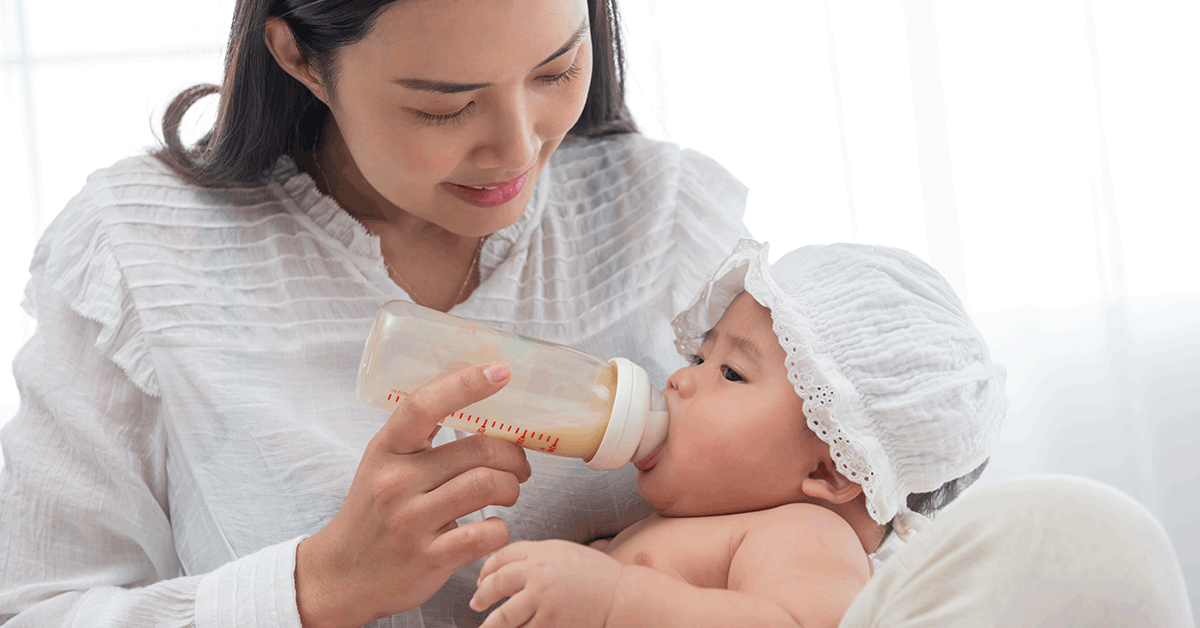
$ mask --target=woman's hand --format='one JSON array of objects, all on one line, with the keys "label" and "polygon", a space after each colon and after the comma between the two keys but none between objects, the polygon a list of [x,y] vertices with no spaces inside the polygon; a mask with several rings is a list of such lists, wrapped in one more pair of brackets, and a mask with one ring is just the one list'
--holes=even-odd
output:
[{"label": "woman's hand", "polygon": [[480,611],[506,597],[510,598],[488,616],[480,628],[555,627],[586,628],[604,628],[611,611],[623,568],[619,562],[596,549],[561,540],[520,542],[505,547],[487,560],[481,570],[478,588],[470,604],[472,609]]},{"label": "woman's hand", "polygon": [[366,447],[344,505],[325,528],[298,544],[296,578],[297,605],[304,628],[358,627],[375,619],[415,608],[432,596],[456,569],[504,546],[510,536],[505,522],[496,517],[459,527],[455,520],[489,505],[513,506],[519,496],[519,483],[529,479],[531,470],[522,448],[502,440],[479,435],[432,447],[439,419],[499,391],[507,382],[511,374],[508,364],[500,362],[468,368],[430,383],[406,398]]}]

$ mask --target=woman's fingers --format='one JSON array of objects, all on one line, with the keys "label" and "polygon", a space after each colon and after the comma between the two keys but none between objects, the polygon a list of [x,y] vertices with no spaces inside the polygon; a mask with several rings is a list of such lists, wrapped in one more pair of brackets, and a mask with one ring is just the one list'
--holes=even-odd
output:
[{"label": "woman's fingers", "polygon": [[428,471],[424,479],[426,486],[417,487],[422,490],[432,490],[475,468],[488,468],[510,473],[521,483],[529,479],[532,471],[524,449],[510,442],[484,435],[474,435],[443,444],[435,448],[414,455],[414,459]]},{"label": "woman's fingers", "polygon": [[420,388],[407,397],[392,414],[376,436],[377,443],[386,451],[395,454],[408,454],[420,452],[430,448],[430,437],[440,420],[448,415],[497,392],[508,382],[512,370],[506,362],[494,362],[489,364],[476,365],[445,376]]},{"label": "woman's fingers", "polygon": [[429,546],[429,553],[449,564],[461,565],[473,562],[501,548],[509,539],[509,531],[505,522],[498,517],[490,517],[485,520],[451,528],[435,537]]},{"label": "woman's fingers", "polygon": [[518,479],[513,473],[485,467],[474,467],[456,476],[420,497],[419,507],[424,517],[428,517],[430,521],[442,523],[453,521],[490,505],[510,507],[514,505],[519,497],[520,489]]},{"label": "woman's fingers", "polygon": [[519,496],[520,484],[532,473],[523,449],[509,442],[482,436],[459,439],[434,448],[430,436],[441,418],[498,392],[512,376],[506,363],[498,362],[464,368],[418,389],[405,399],[367,446],[343,506],[327,526],[302,543],[297,553],[297,597],[302,610],[313,609],[315,616],[331,615],[354,619],[354,625],[416,607],[435,593],[455,569],[501,548],[510,539],[507,525],[497,517],[459,527],[455,520],[490,505],[512,506]]}]

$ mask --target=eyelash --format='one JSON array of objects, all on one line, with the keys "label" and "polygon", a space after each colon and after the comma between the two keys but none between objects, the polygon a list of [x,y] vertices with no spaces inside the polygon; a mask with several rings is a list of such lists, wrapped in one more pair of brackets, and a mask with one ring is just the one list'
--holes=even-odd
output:
[{"label": "eyelash", "polygon": [[580,69],[577,64],[573,64],[565,71],[556,75],[540,77],[537,79],[544,83],[552,85],[564,84],[573,80],[578,76]]},{"label": "eyelash", "polygon": [[[742,382],[746,380],[738,373],[727,366],[721,366],[721,372],[729,382]],[[688,361],[694,366],[698,366],[704,363],[704,359],[697,355],[688,355]],[[737,379],[732,379],[728,376],[731,374]]]},{"label": "eyelash", "polygon": [[[414,111],[422,122],[435,126],[442,126],[453,123],[460,122],[474,104],[474,100],[458,111],[450,114],[431,114],[420,111]],[[579,66],[574,64],[565,71],[556,75],[540,77],[536,79],[548,85],[560,85],[574,80],[580,72]]]},{"label": "eyelash", "polygon": [[414,111],[417,115],[424,123],[436,126],[442,126],[461,121],[465,114],[474,106],[474,100],[458,111],[450,114],[437,115],[419,111]]}]

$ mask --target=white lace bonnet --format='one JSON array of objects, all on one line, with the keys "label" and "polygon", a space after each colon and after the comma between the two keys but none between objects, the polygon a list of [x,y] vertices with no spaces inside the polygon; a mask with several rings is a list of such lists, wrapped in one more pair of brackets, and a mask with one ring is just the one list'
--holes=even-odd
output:
[{"label": "white lace bonnet", "polygon": [[928,492],[975,469],[991,455],[1007,407],[1004,368],[991,362],[986,344],[947,281],[929,265],[906,251],[882,246],[843,244],[801,247],[768,265],[768,245],[744,238],[709,279],[696,301],[673,320],[678,351],[691,356],[736,296],[745,291],[770,310],[775,334],[786,354],[787,373],[801,399],[808,426],[828,445],[840,473],[863,486],[868,512],[880,525],[891,521],[901,539],[924,526],[925,518],[906,507],[909,494]]}]

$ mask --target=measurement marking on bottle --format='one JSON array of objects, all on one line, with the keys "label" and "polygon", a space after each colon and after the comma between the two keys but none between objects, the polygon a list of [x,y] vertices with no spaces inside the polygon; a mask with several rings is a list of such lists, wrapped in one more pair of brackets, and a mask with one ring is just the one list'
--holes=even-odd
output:
[{"label": "measurement marking on bottle", "polygon": [[[561,438],[548,433],[533,431],[515,424],[492,420],[462,411],[458,411],[447,416],[438,421],[438,425],[444,425],[446,420],[457,420],[463,423],[474,423],[474,432],[480,434],[487,434],[492,431],[510,433],[516,438],[512,441],[519,445],[526,446],[537,451],[553,453],[557,450]],[[531,444],[534,439],[545,444],[539,445]],[[465,431],[469,431],[467,426],[457,427]],[[399,400],[400,391],[393,391]],[[402,394],[408,397],[408,392]]]}]

